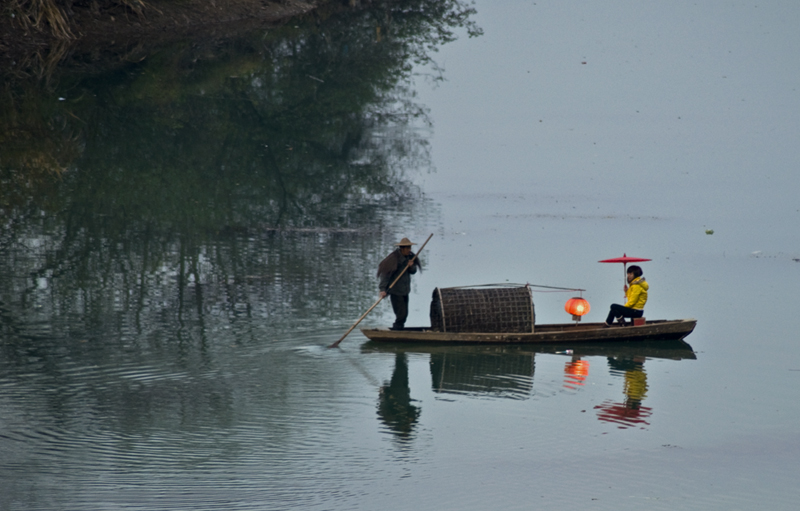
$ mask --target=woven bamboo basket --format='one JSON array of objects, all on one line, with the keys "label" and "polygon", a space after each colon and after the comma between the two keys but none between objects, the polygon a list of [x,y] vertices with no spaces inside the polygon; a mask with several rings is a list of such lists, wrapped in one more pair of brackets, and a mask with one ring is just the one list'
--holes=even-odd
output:
[{"label": "woven bamboo basket", "polygon": [[531,289],[527,286],[504,287],[436,288],[433,293],[430,311],[431,326],[433,330],[448,332],[513,333],[533,333],[535,317]]}]

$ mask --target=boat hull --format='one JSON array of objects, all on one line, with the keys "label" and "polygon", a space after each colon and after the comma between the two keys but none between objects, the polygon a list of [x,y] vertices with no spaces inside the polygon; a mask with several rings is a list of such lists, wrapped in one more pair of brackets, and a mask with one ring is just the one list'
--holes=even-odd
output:
[{"label": "boat hull", "polygon": [[469,344],[517,344],[576,342],[605,342],[659,340],[681,340],[692,332],[696,324],[696,319],[683,319],[679,320],[655,320],[639,326],[614,326],[605,328],[602,323],[536,325],[533,333],[459,333],[435,331],[428,328],[410,328],[398,331],[386,329],[361,329],[362,333],[373,342],[385,342],[436,343]]}]

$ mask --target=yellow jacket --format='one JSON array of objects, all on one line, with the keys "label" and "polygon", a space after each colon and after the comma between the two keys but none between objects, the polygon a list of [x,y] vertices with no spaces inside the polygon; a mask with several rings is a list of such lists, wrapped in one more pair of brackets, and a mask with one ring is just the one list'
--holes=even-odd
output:
[{"label": "yellow jacket", "polygon": [[645,281],[644,277],[638,277],[632,281],[626,293],[627,301],[624,306],[639,310],[643,310],[648,297],[649,284]]}]

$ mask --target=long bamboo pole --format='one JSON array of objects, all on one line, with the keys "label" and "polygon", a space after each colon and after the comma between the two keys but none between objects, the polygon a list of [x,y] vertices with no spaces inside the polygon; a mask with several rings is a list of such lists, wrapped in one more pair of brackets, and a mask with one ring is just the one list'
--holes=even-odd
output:
[{"label": "long bamboo pole", "polygon": [[[382,301],[385,296],[381,296],[347,331],[339,340],[329,346],[329,348],[336,348],[362,320]],[[409,263],[413,263],[417,258],[433,235],[432,232]],[[388,287],[387,290],[392,288],[409,267],[407,264],[400,273]]]}]

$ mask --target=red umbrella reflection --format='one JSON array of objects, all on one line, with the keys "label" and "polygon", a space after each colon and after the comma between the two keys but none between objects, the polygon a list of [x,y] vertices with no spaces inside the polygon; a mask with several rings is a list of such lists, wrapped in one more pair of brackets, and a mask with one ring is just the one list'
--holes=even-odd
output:
[{"label": "red umbrella reflection", "polygon": [[641,406],[640,402],[630,401],[623,403],[615,403],[608,400],[599,405],[594,407],[598,412],[598,419],[602,421],[619,424],[618,429],[624,429],[639,426],[650,425],[645,419],[649,417],[652,413],[652,408]]}]

